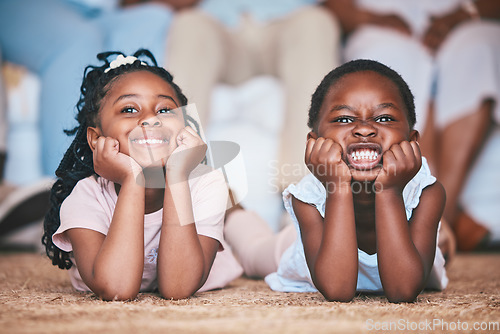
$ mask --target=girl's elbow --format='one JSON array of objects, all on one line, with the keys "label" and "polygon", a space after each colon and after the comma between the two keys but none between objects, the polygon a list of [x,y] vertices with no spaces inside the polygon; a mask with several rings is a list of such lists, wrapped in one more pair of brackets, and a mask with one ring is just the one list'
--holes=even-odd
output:
[{"label": "girl's elbow", "polygon": [[385,294],[389,302],[394,303],[410,303],[414,302],[419,294],[420,290],[418,289],[411,288],[407,288],[405,289],[400,289],[397,291],[386,291]]},{"label": "girl's elbow", "polygon": [[356,293],[356,288],[350,288],[342,287],[344,288],[336,287],[327,287],[325,288],[319,289],[319,290],[326,300],[330,302],[351,302],[354,297]]},{"label": "girl's elbow", "polygon": [[123,301],[132,300],[136,298],[140,290],[140,285],[141,281],[135,282],[131,281],[127,282],[118,282],[114,280],[104,279],[94,281],[92,285],[90,286],[92,290],[97,296],[103,300],[108,301]]},{"label": "girl's elbow", "polygon": [[166,299],[172,300],[176,300],[185,299],[191,297],[197,290],[195,289],[185,288],[179,287],[181,288],[167,288],[163,287],[162,289],[160,286],[159,291],[161,296]]},{"label": "girl's elbow", "polygon": [[383,280],[384,293],[389,302],[394,303],[411,303],[415,301],[420,293],[424,289],[426,282],[426,275],[420,272],[414,272],[405,279],[395,280]]},{"label": "girl's elbow", "polygon": [[324,292],[322,293],[326,300],[330,302],[350,302],[354,298],[355,294],[354,292],[345,292],[327,293]]},{"label": "girl's elbow", "polygon": [[323,276],[318,275],[314,276],[313,282],[318,290],[323,295],[325,299],[331,302],[350,302],[354,297],[356,293],[357,281],[356,277],[345,278],[334,277],[328,274]]},{"label": "girl's elbow", "polygon": [[171,299],[176,300],[188,298],[192,296],[202,285],[197,281],[181,280],[176,282],[173,280],[159,280],[158,290],[161,296],[166,299]]},{"label": "girl's elbow", "polygon": [[411,303],[415,302],[417,295],[396,295],[394,296],[387,296],[388,301],[392,303]]},{"label": "girl's elbow", "polygon": [[166,299],[171,299],[176,300],[188,298],[190,297],[200,289],[206,281],[206,277],[203,277],[202,272],[198,275],[194,274],[192,276],[188,277],[175,278],[171,277],[166,277],[163,275],[158,275],[158,290],[161,296]]},{"label": "girl's elbow", "polygon": [[97,295],[97,296],[103,300],[108,301],[126,301],[135,299],[139,293],[139,289],[129,289],[109,288],[100,289],[93,292]]}]

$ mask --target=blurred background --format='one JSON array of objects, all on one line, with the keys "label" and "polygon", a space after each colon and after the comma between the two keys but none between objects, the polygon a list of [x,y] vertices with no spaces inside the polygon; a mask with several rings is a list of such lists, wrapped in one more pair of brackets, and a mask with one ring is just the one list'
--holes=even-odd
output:
[{"label": "blurred background", "polygon": [[235,177],[243,182],[232,191],[244,193],[242,205],[262,216],[276,232],[287,223],[280,194],[290,183],[297,182],[306,172],[303,159],[307,133],[307,115],[312,94],[324,75],[343,62],[360,58],[379,60],[401,74],[414,94],[421,148],[433,171],[448,191],[439,244],[451,258],[456,250],[471,251],[497,247],[500,240],[500,52],[500,0],[272,0],[156,0],[0,0],[0,239],[0,247],[41,249],[41,222],[48,205],[48,195],[58,165],[71,140],[62,130],[76,126],[74,118],[85,66],[99,64],[95,55],[104,51],[121,51],[128,55],[140,48],[150,49],[160,65],[168,69],[191,103],[195,103],[207,141],[223,140],[236,142],[240,146],[244,167]]}]

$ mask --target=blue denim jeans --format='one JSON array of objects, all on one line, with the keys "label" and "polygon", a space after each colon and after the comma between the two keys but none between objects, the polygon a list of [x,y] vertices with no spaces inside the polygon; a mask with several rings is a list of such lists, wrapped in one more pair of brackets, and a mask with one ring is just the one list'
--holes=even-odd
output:
[{"label": "blue denim jeans", "polygon": [[[90,64],[98,65],[96,54],[105,51],[121,51],[129,55],[140,48],[146,48],[153,52],[159,63],[163,65],[167,34],[173,12],[167,7],[157,4],[147,4],[99,12],[88,12],[64,0],[1,0],[0,5],[0,49],[3,53],[3,59],[23,66],[38,76],[41,82],[41,94],[39,124],[41,136],[42,164],[44,175],[52,176],[71,141],[64,133],[63,129],[70,129],[76,126],[76,104],[79,97],[84,68]],[[17,145],[30,145],[29,141],[10,143],[8,150],[15,150]]]}]

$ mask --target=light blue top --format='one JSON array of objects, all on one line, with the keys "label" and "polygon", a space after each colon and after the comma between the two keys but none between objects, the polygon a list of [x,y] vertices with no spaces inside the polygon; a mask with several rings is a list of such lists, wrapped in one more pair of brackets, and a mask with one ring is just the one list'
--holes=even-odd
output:
[{"label": "light blue top", "polygon": [[[266,283],[275,291],[290,292],[316,292],[305,258],[304,249],[301,239],[299,225],[292,206],[292,196],[303,202],[308,203],[316,207],[323,218],[325,214],[326,191],[322,183],[311,174],[302,179],[297,185],[290,185],[283,193],[285,207],[292,217],[298,236],[295,242],[282,255],[277,272],[268,275],[265,279]],[[377,254],[368,254],[358,248],[358,272],[357,291],[374,292],[382,292],[383,290],[378,271]],[[431,173],[425,158],[423,158],[422,167],[412,180],[407,184],[403,191],[403,196],[407,219],[411,217],[413,209],[419,205],[419,199],[424,188],[434,183],[436,179]],[[426,287],[441,290],[446,287],[448,280],[444,267],[445,261],[439,248],[437,246],[433,268]]]},{"label": "light blue top", "polygon": [[200,5],[203,10],[229,27],[236,27],[239,23],[242,15],[248,14],[254,19],[260,22],[268,22],[268,21],[280,18],[306,5],[316,4],[318,0],[205,0]]},{"label": "light blue top", "polygon": [[[40,139],[35,146],[41,144],[39,155],[41,159],[44,175],[52,177],[72,139],[64,133],[62,129],[72,129],[76,124],[75,120],[76,110],[75,105],[79,98],[84,69],[89,64],[98,65],[97,54],[104,51],[122,51],[129,55],[141,48],[147,48],[153,53],[160,65],[164,64],[167,35],[173,15],[172,11],[162,4],[150,2],[136,6],[113,10],[117,4],[118,0],[0,0],[0,43],[3,59],[22,66],[39,77],[42,89],[39,104],[39,116],[37,125],[40,132]],[[28,143],[24,141],[8,141],[9,151],[16,152],[24,149],[19,147]],[[35,170],[29,177],[37,177]]]},{"label": "light blue top", "polygon": [[91,16],[96,15],[101,12],[106,11],[110,11],[115,10],[120,7],[119,0],[65,0],[69,3],[76,6],[80,11],[86,15]]}]

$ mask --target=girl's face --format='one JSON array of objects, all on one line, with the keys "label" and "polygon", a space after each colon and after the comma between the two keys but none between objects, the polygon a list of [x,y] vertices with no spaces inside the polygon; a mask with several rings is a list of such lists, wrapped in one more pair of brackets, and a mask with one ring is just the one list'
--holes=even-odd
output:
[{"label": "girl's face", "polygon": [[174,89],[162,78],[148,71],[138,71],[122,75],[116,79],[102,101],[99,116],[100,124],[95,130],[98,136],[111,137],[118,140],[120,152],[132,157],[143,167],[163,164],[177,146],[176,137],[185,126],[184,116]]},{"label": "girl's face", "polygon": [[414,130],[410,131],[405,104],[396,85],[388,78],[376,72],[370,71],[363,71],[347,74],[331,87],[326,95],[318,116],[318,130],[310,132],[309,136],[315,138],[320,137],[329,138],[341,145],[343,151],[342,156],[344,161],[351,170],[352,175],[355,180],[374,181],[381,167],[383,154],[394,144],[398,144],[405,141],[418,139],[418,132]]}]

